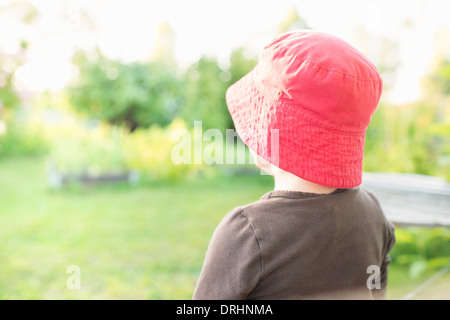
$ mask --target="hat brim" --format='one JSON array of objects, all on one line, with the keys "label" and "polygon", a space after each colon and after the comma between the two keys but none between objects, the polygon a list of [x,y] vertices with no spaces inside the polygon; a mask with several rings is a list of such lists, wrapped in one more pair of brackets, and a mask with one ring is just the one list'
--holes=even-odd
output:
[{"label": "hat brim", "polygon": [[276,93],[264,96],[258,89],[258,83],[253,70],[228,88],[226,95],[227,106],[235,126],[237,133],[245,144],[258,155],[281,169],[311,182],[334,188],[352,188],[360,185],[362,180],[362,166],[365,137],[365,133],[350,134],[336,131],[326,127],[317,120],[298,112],[293,111],[294,106],[290,104],[288,99],[277,99]]}]

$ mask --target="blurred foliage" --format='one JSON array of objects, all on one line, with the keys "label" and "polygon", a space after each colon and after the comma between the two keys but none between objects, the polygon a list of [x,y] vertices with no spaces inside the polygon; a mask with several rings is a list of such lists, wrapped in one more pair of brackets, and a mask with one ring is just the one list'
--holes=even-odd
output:
[{"label": "blurred foliage", "polygon": [[215,58],[203,56],[183,73],[178,75],[174,66],[159,60],[148,63],[138,63],[126,64],[108,59],[97,50],[96,54],[92,56],[83,52],[78,52],[74,57],[73,61],[79,70],[79,76],[67,91],[73,108],[82,115],[108,122],[115,125],[125,125],[132,131],[139,127],[146,128],[155,124],[165,127],[176,117],[181,118],[191,127],[194,121],[202,120],[204,128],[217,128],[221,130],[232,127],[232,121],[226,107],[225,93],[229,85],[240,78],[256,64],[256,59],[251,57],[243,48],[237,48],[230,57],[230,67],[226,69],[221,67]]},{"label": "blurred foliage", "polygon": [[432,271],[440,269],[450,264],[450,229],[438,228],[431,229],[415,228],[402,229],[396,228],[396,243],[390,254],[393,264],[407,268],[409,277],[413,279],[418,277],[427,271]]},{"label": "blurred foliage", "polygon": [[21,62],[17,58],[5,54],[0,51],[0,119],[2,118],[1,115],[3,110],[17,108],[20,104],[20,99],[17,92],[13,87],[13,83],[12,81],[15,71]]},{"label": "blurred foliage", "polygon": [[[57,93],[61,98],[46,103],[48,109],[57,109],[66,113],[76,111],[76,117],[90,119],[91,123],[103,123],[98,130],[103,130],[108,122],[108,130],[120,130],[121,134],[116,137],[108,136],[96,140],[96,129],[78,127],[74,132],[52,133],[73,141],[70,149],[67,144],[52,142],[51,152],[59,161],[69,163],[86,162],[88,157],[94,164],[96,157],[107,159],[106,154],[111,154],[111,163],[122,162],[147,170],[171,172],[169,168],[161,169],[174,164],[169,161],[165,166],[155,157],[149,157],[150,152],[166,159],[172,144],[166,138],[174,119],[182,120],[187,129],[191,130],[195,121],[201,120],[203,129],[216,128],[222,131],[234,127],[226,106],[225,95],[227,88],[248,73],[257,64],[257,58],[244,47],[234,48],[227,63],[219,62],[216,58],[204,56],[183,71],[178,69],[173,59],[174,33],[168,23],[162,23],[158,30],[158,41],[150,62],[123,63],[104,56],[98,49],[92,53],[79,51],[74,55],[73,62],[78,69],[78,75],[63,94]],[[450,60],[444,56],[439,56],[429,74],[424,79],[424,97],[416,102],[396,106],[381,102],[374,115],[367,131],[364,170],[417,173],[450,178]],[[17,116],[9,110],[20,106],[21,101],[13,85],[13,73],[21,63],[21,59],[2,55],[0,59],[0,80],[4,85],[0,87],[1,116],[0,141],[2,154],[27,154],[45,150],[45,140],[50,141],[50,134],[42,138],[36,125],[31,131],[26,117]],[[292,6],[278,27],[278,32],[309,27]],[[379,42],[381,70],[387,62],[398,64],[396,60],[385,56],[387,52],[395,51],[389,42]],[[122,142],[126,140],[127,149],[114,152],[108,141],[114,141],[120,137]],[[105,163],[92,166],[105,166],[104,170],[110,170],[112,165]],[[82,153],[83,146],[96,151]],[[41,126],[47,126],[46,120],[42,119]],[[148,148],[142,147],[146,142],[150,144]],[[389,70],[395,70],[394,66],[390,65]],[[64,152],[66,160],[61,160]],[[85,142],[92,137],[91,143]]]},{"label": "blurred foliage", "polygon": [[425,92],[426,101],[428,105],[434,105],[436,109],[435,121],[430,126],[427,133],[435,137],[437,148],[439,169],[438,170],[438,174],[445,177],[450,181],[450,57],[443,58],[442,56],[438,56],[435,60],[435,65],[427,76],[423,79],[423,85]]},{"label": "blurred foliage", "polygon": [[48,152],[48,147],[47,142],[42,134],[42,122],[38,119],[31,117],[24,113],[17,110],[8,110],[3,112],[3,121],[0,117],[0,156],[32,155],[44,154],[44,153]]},{"label": "blurred foliage", "polygon": [[232,51],[230,57],[230,61],[229,72],[231,77],[229,83],[232,84],[236,82],[240,79],[246,74],[254,68],[257,63],[257,58],[250,52],[244,47],[239,47]]},{"label": "blurred foliage", "polygon": [[123,135],[123,131],[118,127],[110,126],[105,123],[94,124],[90,126],[74,119],[67,118],[61,120],[56,124],[52,126],[47,126],[47,136],[49,137],[51,148],[49,155],[50,162],[59,173],[66,174],[88,174],[94,176],[104,174],[119,173],[124,171],[124,165],[123,154],[121,148],[121,142]]},{"label": "blurred foliage", "polygon": [[[13,109],[19,107],[21,103],[19,94],[13,84],[14,74],[18,67],[22,65],[25,59],[25,54],[28,47],[28,42],[24,34],[22,39],[18,43],[19,50],[15,53],[5,53],[0,46],[0,121],[2,118],[2,110]],[[0,18],[4,18],[12,16],[16,16],[22,25],[31,25],[36,19],[38,15],[36,8],[28,2],[21,1],[19,2],[14,2],[4,5],[0,5]]]},{"label": "blurred foliage", "polygon": [[424,85],[429,93],[438,94],[448,97],[450,94],[450,60],[439,56],[436,60],[436,65],[432,71],[424,80]]},{"label": "blurred foliage", "polygon": [[373,117],[366,134],[366,143],[364,165],[364,171],[371,171],[396,172],[425,174],[432,175],[436,173],[437,165],[436,141],[434,136],[428,133],[428,129],[434,121],[435,110],[421,103],[399,106],[393,106],[381,102]]},{"label": "blurred foliage", "polygon": [[384,102],[380,103],[373,116],[366,134],[366,142],[364,164],[364,170],[369,171],[404,172],[439,176],[450,180],[450,92],[446,91],[450,86],[450,62],[446,60],[440,60],[425,78],[423,98],[415,102],[396,106]]},{"label": "blurred foliage", "polygon": [[153,124],[168,125],[173,119],[179,107],[180,101],[181,83],[170,67],[160,63],[150,63],[146,64],[140,63],[124,64],[118,61],[113,61],[104,56],[97,49],[97,57],[91,59],[83,52],[78,52],[74,58],[74,63],[79,69],[79,75],[77,83],[68,89],[69,97],[74,109],[85,115],[117,125],[125,125],[132,131],[139,127],[147,127]]},{"label": "blurred foliage", "polygon": [[[199,174],[208,175],[215,174],[211,167],[186,163],[174,164],[171,158],[173,147],[181,141],[172,137],[175,130],[183,130],[189,137],[194,136],[193,129],[189,130],[183,120],[175,119],[168,127],[162,127],[156,124],[146,128],[139,128],[130,133],[127,128],[111,125],[105,122],[93,121],[85,121],[67,116],[61,118],[53,124],[46,125],[44,134],[49,142],[50,150],[48,157],[51,174],[78,176],[83,175],[94,177],[103,175],[120,174],[134,170],[149,179],[167,179],[172,180],[193,177]],[[194,142],[191,138],[189,147],[193,147]]]},{"label": "blurred foliage", "polygon": [[184,91],[184,104],[179,113],[179,117],[185,120],[191,127],[195,121],[202,121],[205,128],[216,128],[224,130],[229,127],[231,120],[227,110],[225,99],[225,93],[231,76],[229,72],[221,69],[216,59],[203,56],[195,63],[189,67],[184,77],[185,84]]},{"label": "blurred foliage", "polygon": [[[46,149],[45,141],[40,137],[38,128],[39,124],[28,116],[23,107],[23,94],[15,82],[15,74],[17,70],[26,61],[26,54],[28,47],[28,42],[24,34],[24,38],[17,41],[17,51],[14,53],[5,52],[0,46],[0,155],[27,155],[43,153]],[[0,18],[8,17],[9,15],[16,16],[20,25],[29,25],[33,23],[37,16],[36,8],[31,4],[24,2],[13,2],[4,6],[0,6]]]},{"label": "blurred foliage", "polygon": [[180,110],[178,116],[185,121],[188,126],[192,127],[195,121],[202,121],[203,129],[215,128],[223,131],[234,126],[226,105],[225,96],[226,91],[230,85],[237,81],[254,67],[257,61],[244,47],[238,47],[231,53],[228,68],[221,67],[215,58],[203,56],[195,63],[190,66],[183,76],[185,85],[184,88],[184,103]]},{"label": "blurred foliage", "polygon": [[[154,125],[148,128],[140,128],[132,133],[125,136],[122,144],[124,160],[124,164],[126,168],[137,170],[152,179],[168,179],[172,180],[183,179],[187,179],[200,173],[205,174],[214,174],[211,167],[193,164],[192,159],[190,163],[175,164],[172,160],[172,149],[181,141],[174,139],[173,134],[176,130],[180,130],[190,137],[194,136],[193,129],[189,129],[183,120],[179,119],[175,119],[168,127],[163,128],[158,125]],[[192,149],[194,141],[191,139],[188,147]]]}]

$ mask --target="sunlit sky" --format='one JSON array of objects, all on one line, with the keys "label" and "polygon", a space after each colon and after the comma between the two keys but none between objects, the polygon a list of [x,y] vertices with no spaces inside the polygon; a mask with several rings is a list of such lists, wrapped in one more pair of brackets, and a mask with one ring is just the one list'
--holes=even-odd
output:
[{"label": "sunlit sky", "polygon": [[[240,0],[213,1],[201,0],[166,0],[162,1],[124,0],[28,0],[38,9],[39,17],[31,27],[21,27],[17,17],[0,14],[0,49],[7,53],[18,52],[21,39],[26,39],[30,44],[25,65],[16,72],[18,88],[39,91],[48,88],[58,89],[64,86],[75,71],[70,62],[75,47],[91,48],[97,45],[108,56],[126,61],[148,60],[155,43],[157,25],[167,20],[175,31],[175,57],[180,66],[187,66],[204,54],[217,57],[224,67],[232,50],[241,45],[247,46],[257,55],[264,45],[274,36],[278,24],[284,20],[289,7],[294,5],[298,13],[311,28],[337,35],[362,50],[373,60],[379,55],[377,46],[367,47],[367,43],[376,43],[375,39],[388,38],[398,45],[398,75],[388,99],[399,103],[416,99],[420,93],[420,79],[429,69],[431,61],[438,51],[450,50],[450,37],[442,39],[440,44],[435,41],[436,32],[444,27],[450,30],[450,1],[442,0],[372,0],[343,0],[339,1],[325,0],[303,1],[281,0],[274,1]],[[366,29],[368,39],[361,42],[361,29]],[[11,4],[13,0],[0,0],[0,6]]]}]

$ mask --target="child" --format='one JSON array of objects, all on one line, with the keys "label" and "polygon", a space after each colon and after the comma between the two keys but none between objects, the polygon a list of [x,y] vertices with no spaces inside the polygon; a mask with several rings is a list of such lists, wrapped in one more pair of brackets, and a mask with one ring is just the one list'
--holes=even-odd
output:
[{"label": "child", "polygon": [[257,166],[274,176],[275,188],[256,202],[233,209],[221,221],[213,235],[194,294],[192,299],[372,299],[385,298],[387,279],[387,266],[390,261],[388,254],[395,242],[394,227],[386,219],[375,196],[361,185],[365,132],[381,95],[382,80],[375,66],[352,46],[334,36],[314,31],[299,31],[279,35],[264,48],[257,66],[248,74],[229,88],[226,95],[227,104],[238,134],[251,150]]}]

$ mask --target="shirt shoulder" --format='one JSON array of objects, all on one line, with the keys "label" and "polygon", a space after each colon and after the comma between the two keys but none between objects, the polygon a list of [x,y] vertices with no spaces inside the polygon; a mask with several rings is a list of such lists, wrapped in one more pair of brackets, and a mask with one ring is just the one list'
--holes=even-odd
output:
[{"label": "shirt shoulder", "polygon": [[245,212],[245,206],[241,206],[233,209],[226,214],[217,227],[209,244],[200,276],[193,297],[195,299],[245,299],[250,292],[255,288],[262,276],[262,260],[261,249],[253,227]]}]

